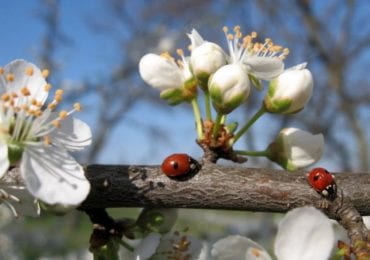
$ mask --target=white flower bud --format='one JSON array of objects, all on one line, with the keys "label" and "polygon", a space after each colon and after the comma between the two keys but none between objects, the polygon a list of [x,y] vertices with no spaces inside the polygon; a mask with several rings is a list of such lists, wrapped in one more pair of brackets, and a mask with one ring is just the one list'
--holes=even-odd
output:
[{"label": "white flower bud", "polygon": [[151,54],[147,54],[140,59],[139,66],[139,72],[144,81],[149,85],[161,91],[164,91],[169,89],[182,88],[183,80],[180,69],[173,59],[150,53]]},{"label": "white flower bud", "polygon": [[216,110],[220,113],[225,114],[229,113],[240,105],[246,100],[249,95],[250,89],[250,81],[247,74],[242,67],[238,64],[229,64],[222,67],[214,73],[209,82],[209,92],[214,106]]},{"label": "white flower bud", "polygon": [[[151,54],[147,54],[140,59],[139,66],[139,71],[141,76],[145,82],[154,88],[159,90],[161,93],[161,98],[165,99],[171,105],[175,105],[183,101],[192,99],[196,94],[196,82],[189,66],[188,57],[181,56],[182,60],[177,63],[175,61],[169,54],[166,53],[161,55]],[[182,55],[182,50],[178,52]]]},{"label": "white flower bud", "polygon": [[295,113],[302,110],[312,96],[313,86],[313,80],[311,72],[307,69],[305,69],[305,64],[286,70],[280,76],[270,82],[270,83],[267,95],[265,96],[264,103],[266,110],[271,113],[282,113],[284,114]]},{"label": "white flower bud", "polygon": [[277,163],[287,170],[295,170],[306,167],[318,161],[321,157],[323,152],[324,144],[324,139],[322,134],[318,134],[314,135],[308,132],[295,128],[283,128],[280,132],[274,142],[269,145],[268,150],[270,154],[269,159]]}]

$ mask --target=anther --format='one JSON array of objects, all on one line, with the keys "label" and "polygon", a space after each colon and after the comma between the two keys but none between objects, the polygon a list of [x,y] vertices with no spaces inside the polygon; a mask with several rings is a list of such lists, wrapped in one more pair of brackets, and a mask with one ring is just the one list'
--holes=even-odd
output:
[{"label": "anther", "polygon": [[44,144],[46,145],[50,145],[52,143],[51,140],[50,136],[44,136]]},{"label": "anther", "polygon": [[2,101],[6,102],[10,100],[10,95],[7,93],[3,94],[1,97]]},{"label": "anther", "polygon": [[32,76],[34,72],[33,68],[31,67],[27,67],[29,68],[26,68],[25,72],[28,76]]},{"label": "anther", "polygon": [[56,120],[52,122],[53,126],[57,128],[60,128],[61,124],[59,120]]},{"label": "anther", "polygon": [[1,66],[0,68],[0,75],[3,75],[4,74],[4,70]]},{"label": "anther", "polygon": [[59,117],[60,119],[64,119],[68,116],[68,112],[64,110],[59,112]]},{"label": "anther", "polygon": [[50,72],[48,69],[44,69],[43,71],[42,69],[42,75],[45,79],[46,78],[49,76]]},{"label": "anther", "polygon": [[75,103],[73,106],[76,111],[81,111],[82,108],[80,103]]},{"label": "anther", "polygon": [[183,55],[184,57],[184,51],[181,49],[177,49],[176,51],[178,55],[182,57]]},{"label": "anther", "polygon": [[9,83],[10,82],[14,81],[14,74],[10,73],[6,75],[6,79]]},{"label": "anther", "polygon": [[56,108],[57,104],[55,103],[50,103],[48,106],[48,107],[50,110],[54,110]]},{"label": "anther", "polygon": [[159,55],[164,58],[169,60],[173,60],[173,57],[168,53],[170,52],[164,52]]},{"label": "anther", "polygon": [[21,93],[25,96],[29,96],[31,94],[28,88],[27,87],[23,87],[21,90]]},{"label": "anther", "polygon": [[58,89],[55,91],[55,95],[63,95],[64,94],[64,90],[60,89]]},{"label": "anther", "polygon": [[60,103],[61,102],[63,98],[62,99],[62,95],[55,95],[54,100],[58,103]]},{"label": "anther", "polygon": [[49,84],[47,84],[44,86],[44,90],[48,92],[48,90],[49,92],[52,87],[52,85],[48,83]]}]

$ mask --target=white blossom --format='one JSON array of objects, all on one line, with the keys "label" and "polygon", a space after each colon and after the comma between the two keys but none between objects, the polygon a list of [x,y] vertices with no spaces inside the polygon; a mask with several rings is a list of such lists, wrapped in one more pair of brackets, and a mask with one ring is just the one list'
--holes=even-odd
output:
[{"label": "white blossom", "polygon": [[220,46],[212,42],[202,40],[203,39],[194,28],[188,36],[191,40],[191,57],[190,59],[192,71],[199,81],[200,81],[201,85],[206,87],[209,76],[218,70],[222,66],[226,64],[226,57],[224,52]]},{"label": "white blossom", "polygon": [[306,68],[306,63],[302,63],[285,71],[275,79],[270,82],[268,93],[265,98],[264,103],[266,108],[268,112],[275,113],[285,113],[283,114],[295,113],[303,109],[312,96],[313,88],[313,78],[311,72]]},{"label": "white blossom", "polygon": [[[276,239],[275,237],[274,250],[275,254],[279,260],[295,260],[328,259],[330,255],[335,242],[333,229],[331,221],[320,211],[312,207],[304,207],[291,210],[286,214],[279,224]],[[231,235],[217,241],[213,246],[211,253],[215,260],[268,260],[273,259],[262,246],[247,238],[237,235]]]},{"label": "white blossom", "polygon": [[284,49],[280,46],[273,43],[268,37],[264,43],[254,42],[257,37],[257,33],[253,31],[250,35],[243,36],[240,30],[240,26],[235,26],[233,30],[234,34],[230,33],[227,27],[223,29],[227,39],[230,57],[230,63],[237,63],[241,64],[248,74],[252,75],[258,79],[269,80],[274,78],[283,72],[284,68],[283,60],[288,55],[289,51],[288,49]]},{"label": "white blossom", "polygon": [[285,128],[281,130],[274,142],[271,143],[268,149],[269,151],[269,158],[277,163],[286,169],[290,170],[294,170],[306,167],[318,161],[321,157],[323,152],[324,144],[324,138],[322,134],[318,134],[314,135],[308,132],[295,128]]},{"label": "white blossom", "polygon": [[213,105],[217,111],[223,114],[228,114],[236,108],[248,98],[250,91],[250,82],[247,75],[244,70],[240,65],[236,64],[229,64],[219,68],[216,72],[211,78],[209,82],[209,92],[212,99]]},{"label": "white blossom", "polygon": [[139,71],[142,78],[146,83],[161,92],[161,98],[166,99],[171,104],[177,104],[183,101],[192,99],[196,94],[196,83],[195,78],[191,71],[189,61],[189,57],[185,57],[182,50],[176,50],[181,58],[182,59],[176,62],[174,58],[167,53],[159,55],[151,53],[145,55],[140,59],[139,66]]},{"label": "white blossom", "polygon": [[90,189],[90,185],[85,177],[83,167],[67,152],[81,150],[91,143],[91,131],[88,125],[81,121],[70,116],[74,112],[80,110],[80,106],[77,102],[71,111],[53,112],[62,100],[63,90],[55,90],[55,97],[49,105],[45,103],[51,87],[45,80],[47,71],[42,71],[33,64],[23,60],[16,60],[0,69],[0,90],[1,94],[0,121],[0,175],[4,176],[7,172],[9,166],[19,166],[21,176],[28,191],[36,198],[52,206],[60,205],[65,208],[76,207],[85,199]]}]

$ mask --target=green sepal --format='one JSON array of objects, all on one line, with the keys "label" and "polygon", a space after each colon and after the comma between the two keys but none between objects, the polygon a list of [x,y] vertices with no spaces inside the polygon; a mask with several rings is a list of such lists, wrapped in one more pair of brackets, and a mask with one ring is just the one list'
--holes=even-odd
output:
[{"label": "green sepal", "polygon": [[263,103],[264,103],[264,106],[267,112],[272,113],[276,113],[281,114],[283,113],[289,109],[292,103],[292,100],[288,99],[273,100],[268,96],[266,96]]},{"label": "green sepal", "polygon": [[251,74],[248,74],[249,79],[255,88],[260,91],[261,90],[263,89],[262,81]]},{"label": "green sepal", "polygon": [[220,88],[214,87],[210,89],[210,94],[212,101],[214,107],[217,112],[223,114],[228,114],[234,110],[236,108],[241,105],[241,104],[245,99],[245,95],[241,94],[240,95],[236,95],[230,100],[226,103],[224,102],[222,94]]},{"label": "green sepal", "polygon": [[169,105],[176,105],[184,101],[183,94],[183,90],[178,88],[173,88],[175,89],[169,89],[161,92],[160,94],[160,98],[165,100],[167,101]]},{"label": "green sepal", "polygon": [[198,84],[203,91],[207,92],[208,90],[208,81],[210,76],[209,74],[205,72],[200,72],[202,73],[198,73],[196,76],[198,83]]},{"label": "green sepal", "polygon": [[8,144],[8,156],[10,164],[10,165],[14,165],[21,160],[24,149],[24,147],[21,143],[13,142]]}]

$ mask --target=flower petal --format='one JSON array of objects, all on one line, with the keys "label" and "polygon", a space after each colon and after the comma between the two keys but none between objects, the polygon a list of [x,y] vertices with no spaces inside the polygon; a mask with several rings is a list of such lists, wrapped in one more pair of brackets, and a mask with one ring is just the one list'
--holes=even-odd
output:
[{"label": "flower petal", "polygon": [[254,76],[259,79],[268,80],[275,78],[281,74],[284,70],[284,64],[279,58],[275,57],[264,57],[254,56],[252,57],[247,57],[244,62],[246,66],[248,72]]},{"label": "flower petal", "polygon": [[236,259],[257,260],[270,260],[271,258],[264,248],[257,243],[250,239],[239,235],[231,235],[217,241],[213,246],[211,253],[213,257],[217,260],[232,260]]},{"label": "flower petal", "polygon": [[9,164],[8,153],[8,148],[6,142],[2,141],[0,141],[0,178],[2,178],[7,171],[9,167],[10,162]]},{"label": "flower petal", "polygon": [[287,213],[279,225],[274,247],[276,256],[280,260],[294,260],[298,259],[302,260],[321,259],[328,259],[334,244],[334,232],[330,220],[320,211],[312,207],[303,207],[301,208],[294,209]]},{"label": "flower petal", "polygon": [[168,90],[166,89],[180,88],[183,86],[182,77],[181,71],[172,58],[165,58],[159,55],[153,54],[145,54],[141,59],[139,63],[139,71],[141,76],[145,82],[153,87],[158,89],[161,91]]},{"label": "flower petal", "polygon": [[91,138],[92,136],[90,127],[84,122],[80,120],[75,118],[68,117],[62,121],[60,128],[58,128],[50,134],[51,139],[58,145],[60,145],[71,151],[76,150],[80,150],[91,144]]},{"label": "flower petal", "polygon": [[314,135],[308,132],[295,128],[286,128],[281,131],[285,131],[286,137],[284,143],[284,148],[291,163],[293,164],[298,168],[303,168],[318,161],[321,157],[323,152],[324,142],[324,138],[322,134],[318,134]]},{"label": "flower petal", "polygon": [[192,30],[190,34],[187,34],[191,41],[191,46],[192,50],[193,50],[201,45],[205,42],[201,36],[196,30],[197,29],[192,29]]},{"label": "flower petal", "polygon": [[21,174],[25,181],[27,187],[31,194],[42,201],[53,206],[60,205],[64,207],[74,207],[79,205],[88,195],[90,188],[90,184],[86,178],[82,166],[77,163],[74,158],[69,155],[66,150],[50,146],[47,147],[43,146],[26,146],[22,159],[21,166]]},{"label": "flower petal", "polygon": [[161,237],[162,236],[156,233],[151,233],[144,238],[143,238],[139,245],[136,247],[134,253],[133,251],[134,257],[133,259],[137,259],[144,260],[148,259],[155,253],[158,246],[160,242]]},{"label": "flower petal", "polygon": [[[11,62],[4,67],[4,73],[0,77],[0,90],[3,94],[6,91],[19,93],[23,87],[27,87],[31,94],[29,98],[32,98],[44,103],[49,93],[45,89],[46,81],[42,74],[41,70],[35,65],[24,60],[19,59]],[[7,76],[11,74],[14,76],[13,80],[7,80]],[[32,71],[32,75],[28,75],[25,71],[30,70]],[[18,103],[20,100],[18,97]]]}]

